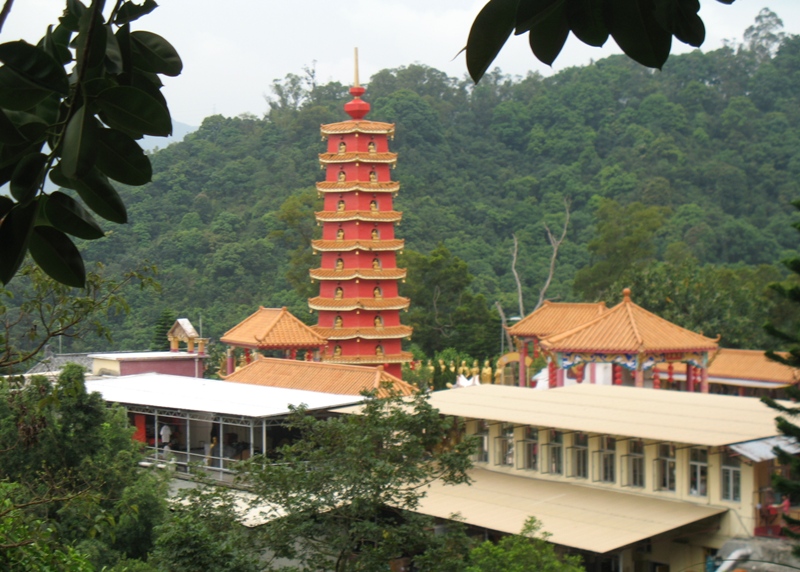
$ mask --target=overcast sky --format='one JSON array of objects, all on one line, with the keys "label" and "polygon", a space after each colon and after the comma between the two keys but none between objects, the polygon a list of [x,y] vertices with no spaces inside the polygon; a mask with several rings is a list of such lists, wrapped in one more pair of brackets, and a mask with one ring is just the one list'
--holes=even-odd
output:
[{"label": "overcast sky", "polygon": [[[232,117],[247,112],[261,116],[268,108],[264,96],[269,94],[272,81],[290,73],[301,74],[304,66],[315,66],[319,83],[336,80],[349,85],[353,78],[352,47],[359,47],[362,82],[378,70],[422,62],[459,78],[467,74],[463,55],[456,56],[465,43],[470,24],[487,0],[297,0],[286,2],[260,0],[159,0],[160,7],[133,25],[160,34],[176,47],[185,63],[182,76],[165,79],[165,92],[174,120],[198,126],[204,117],[217,113]],[[752,24],[758,11],[767,5],[783,19],[787,33],[800,33],[800,0],[739,0],[729,6],[713,0],[703,0],[701,14],[708,30],[704,50],[719,48],[725,38],[740,40],[744,29]],[[511,39],[495,63],[506,73],[522,76],[533,69],[546,75],[569,66],[585,64],[618,50],[611,39],[603,49],[589,48],[571,38],[552,69],[537,62],[528,49],[526,36]],[[3,42],[23,38],[34,43],[44,34],[47,24],[55,23],[63,8],[63,0],[17,0],[3,30]],[[673,53],[688,48],[678,43]]]}]

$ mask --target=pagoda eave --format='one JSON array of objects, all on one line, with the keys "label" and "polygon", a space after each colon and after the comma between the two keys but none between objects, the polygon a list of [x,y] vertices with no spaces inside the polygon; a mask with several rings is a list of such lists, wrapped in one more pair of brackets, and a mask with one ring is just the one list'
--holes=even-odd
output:
[{"label": "pagoda eave", "polygon": [[387,135],[393,137],[395,130],[395,124],[372,121],[356,120],[354,121],[346,121],[329,124],[324,124],[320,126],[320,131],[323,136],[340,135],[352,133],[375,134]]},{"label": "pagoda eave", "polygon": [[[543,350],[551,353],[572,354],[589,354],[624,355],[629,356],[633,355],[650,356],[675,355],[694,355],[702,353],[717,351],[718,347],[674,348],[649,348],[645,350],[638,348],[581,348],[551,347],[542,341],[541,346]],[[672,359],[669,361],[680,361],[680,359]]]},{"label": "pagoda eave", "polygon": [[405,279],[407,273],[405,269],[382,269],[378,270],[368,269],[361,269],[341,270],[317,268],[310,270],[310,278],[318,280],[326,280],[337,281],[353,279],[386,280],[390,280]]},{"label": "pagoda eave", "polygon": [[343,356],[337,357],[327,356],[323,356],[322,361],[332,363],[336,363],[358,365],[377,365],[395,363],[406,363],[413,360],[413,354],[410,352],[401,352],[398,354],[386,354],[382,356]]},{"label": "pagoda eave", "polygon": [[410,304],[410,299],[401,297],[374,299],[376,298],[356,298],[335,300],[330,298],[314,297],[309,300],[309,307],[313,310],[347,311],[354,310],[404,310],[408,308]]},{"label": "pagoda eave", "polygon": [[316,220],[320,222],[346,222],[350,221],[373,222],[399,222],[402,218],[402,213],[397,211],[385,211],[381,212],[371,211],[337,211],[331,212],[325,211],[315,212]]},{"label": "pagoda eave", "polygon": [[358,240],[312,240],[312,250],[323,252],[344,252],[358,250],[374,252],[385,251],[398,251],[404,249],[404,240],[400,239],[386,240],[367,240],[362,241]]},{"label": "pagoda eave", "polygon": [[397,154],[386,152],[382,153],[356,152],[347,152],[345,153],[325,153],[319,154],[319,159],[320,163],[325,164],[360,163],[368,163],[391,164],[396,163],[397,158]]},{"label": "pagoda eave", "polygon": [[339,193],[357,191],[375,193],[397,193],[400,188],[400,183],[395,181],[381,182],[359,181],[325,181],[315,183],[318,193]]},{"label": "pagoda eave", "polygon": [[392,326],[380,328],[332,328],[314,327],[314,330],[321,336],[329,340],[366,339],[403,339],[411,336],[413,332],[413,328],[409,326]]}]

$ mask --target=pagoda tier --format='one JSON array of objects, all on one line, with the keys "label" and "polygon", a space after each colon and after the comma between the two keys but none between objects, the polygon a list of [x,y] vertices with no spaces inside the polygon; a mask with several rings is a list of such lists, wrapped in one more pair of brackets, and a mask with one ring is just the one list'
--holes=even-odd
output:
[{"label": "pagoda tier", "polygon": [[394,224],[401,220],[402,214],[394,210],[393,201],[400,184],[391,180],[391,171],[398,157],[388,149],[388,139],[394,135],[394,124],[363,120],[370,105],[359,98],[365,90],[357,85],[350,89],[354,99],[345,105],[345,110],[354,120],[320,126],[323,139],[327,138],[327,150],[318,157],[325,172],[325,180],[317,183],[317,191],[324,197],[323,210],[315,215],[322,228],[322,239],[312,241],[312,249],[320,255],[320,267],[310,271],[311,278],[320,282],[319,296],[309,299],[309,307],[318,313],[318,324],[312,329],[329,341],[321,359],[330,362],[367,365],[382,364],[391,375],[401,376],[401,364],[411,360],[411,354],[402,351],[402,339],[410,337],[413,329],[400,323],[399,310],[407,310],[411,301],[398,295],[398,281],[405,278],[406,270],[397,268],[396,253],[404,248],[404,241],[395,237]]},{"label": "pagoda tier", "polygon": [[337,193],[353,191],[357,191],[373,193],[398,193],[400,186],[399,182],[389,181],[380,182],[358,181],[339,181],[325,181],[316,183],[317,193]]},{"label": "pagoda tier", "polygon": [[350,221],[371,222],[399,222],[402,217],[402,213],[397,211],[382,212],[376,211],[341,211],[333,212],[321,211],[314,214],[318,222],[346,222]]}]

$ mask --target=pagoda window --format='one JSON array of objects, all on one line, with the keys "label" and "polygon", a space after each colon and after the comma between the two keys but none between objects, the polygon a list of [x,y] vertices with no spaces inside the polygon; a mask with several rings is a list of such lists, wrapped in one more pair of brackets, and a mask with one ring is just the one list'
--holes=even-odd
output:
[{"label": "pagoda window", "polygon": [[343,229],[342,228],[338,228],[340,229],[337,229],[336,240],[344,240],[345,236],[345,233]]},{"label": "pagoda window", "polygon": [[372,266],[373,270],[381,270],[381,262],[379,258],[374,258],[372,262]]},{"label": "pagoda window", "polygon": [[343,326],[343,319],[341,316],[337,315],[335,318],[334,323],[334,328],[337,329],[341,329]]},{"label": "pagoda window", "polygon": [[384,350],[382,346],[383,345],[378,344],[380,345],[376,345],[375,350],[375,355],[379,357],[385,356],[384,355]]},{"label": "pagoda window", "polygon": [[384,324],[383,318],[379,315],[376,315],[374,319],[374,326],[377,328],[383,328]]},{"label": "pagoda window", "polygon": [[346,174],[344,170],[340,170],[338,174],[338,180],[339,182],[343,182],[346,181]]},{"label": "pagoda window", "polygon": [[376,200],[372,200],[370,203],[369,207],[371,212],[376,212],[380,209],[378,209],[378,204]]},{"label": "pagoda window", "polygon": [[371,236],[372,240],[379,240],[380,236],[380,232],[379,229],[375,228],[373,228],[371,232]]},{"label": "pagoda window", "polygon": [[375,299],[381,299],[382,297],[382,291],[380,287],[381,286],[376,286],[373,291],[373,295]]},{"label": "pagoda window", "polygon": [[689,475],[690,479],[689,488],[689,494],[695,496],[707,496],[708,492],[707,482],[708,480],[708,450],[704,448],[692,448],[690,452]]},{"label": "pagoda window", "polygon": [[334,300],[339,300],[343,299],[343,288],[341,287],[337,287],[335,291]]},{"label": "pagoda window", "polygon": [[336,345],[334,349],[333,356],[336,357],[341,357],[342,355],[342,348],[340,345]]},{"label": "pagoda window", "polygon": [[345,200],[339,200],[337,204],[337,212],[342,212],[346,210]]},{"label": "pagoda window", "polygon": [[376,153],[376,145],[374,141],[370,141],[368,144],[368,152],[371,153]]},{"label": "pagoda window", "polygon": [[372,170],[369,174],[369,178],[370,182],[377,182],[377,175],[376,171]]},{"label": "pagoda window", "polygon": [[343,141],[341,141],[338,145],[338,153],[345,153],[346,151],[346,143]]},{"label": "pagoda window", "polygon": [[341,258],[336,259],[335,268],[336,271],[340,271],[344,269],[344,260]]}]

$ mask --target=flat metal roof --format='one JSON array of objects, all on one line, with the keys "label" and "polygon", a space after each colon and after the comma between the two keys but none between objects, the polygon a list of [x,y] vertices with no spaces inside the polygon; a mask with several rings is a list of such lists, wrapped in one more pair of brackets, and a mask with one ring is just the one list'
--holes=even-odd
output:
[{"label": "flat metal roof", "polygon": [[359,396],[330,394],[310,391],[240,384],[216,380],[152,373],[114,377],[86,381],[87,391],[98,391],[106,401],[134,405],[260,418],[280,416],[289,413],[289,405],[299,406],[303,404],[310,410],[322,410],[357,403],[364,399]]},{"label": "flat metal roof", "polygon": [[755,398],[617,386],[581,384],[542,391],[510,386],[485,385],[439,391],[432,394],[430,401],[442,414],[551,428],[665,441],[704,446],[720,446],[766,438],[778,435],[775,423],[776,412]]},{"label": "flat metal roof", "polygon": [[115,361],[144,361],[173,359],[206,358],[209,356],[196,353],[163,351],[154,351],[152,352],[120,352],[93,354],[89,354],[87,358]]},{"label": "flat metal roof", "polygon": [[512,534],[519,534],[526,520],[532,515],[542,523],[542,530],[550,534],[549,542],[598,553],[605,553],[724,512],[725,508],[657,498],[595,487],[508,475],[483,469],[474,469],[470,474],[473,480],[471,485],[445,485],[440,481],[434,482],[415,510],[424,514],[449,519],[454,514],[459,514],[469,524]]}]

